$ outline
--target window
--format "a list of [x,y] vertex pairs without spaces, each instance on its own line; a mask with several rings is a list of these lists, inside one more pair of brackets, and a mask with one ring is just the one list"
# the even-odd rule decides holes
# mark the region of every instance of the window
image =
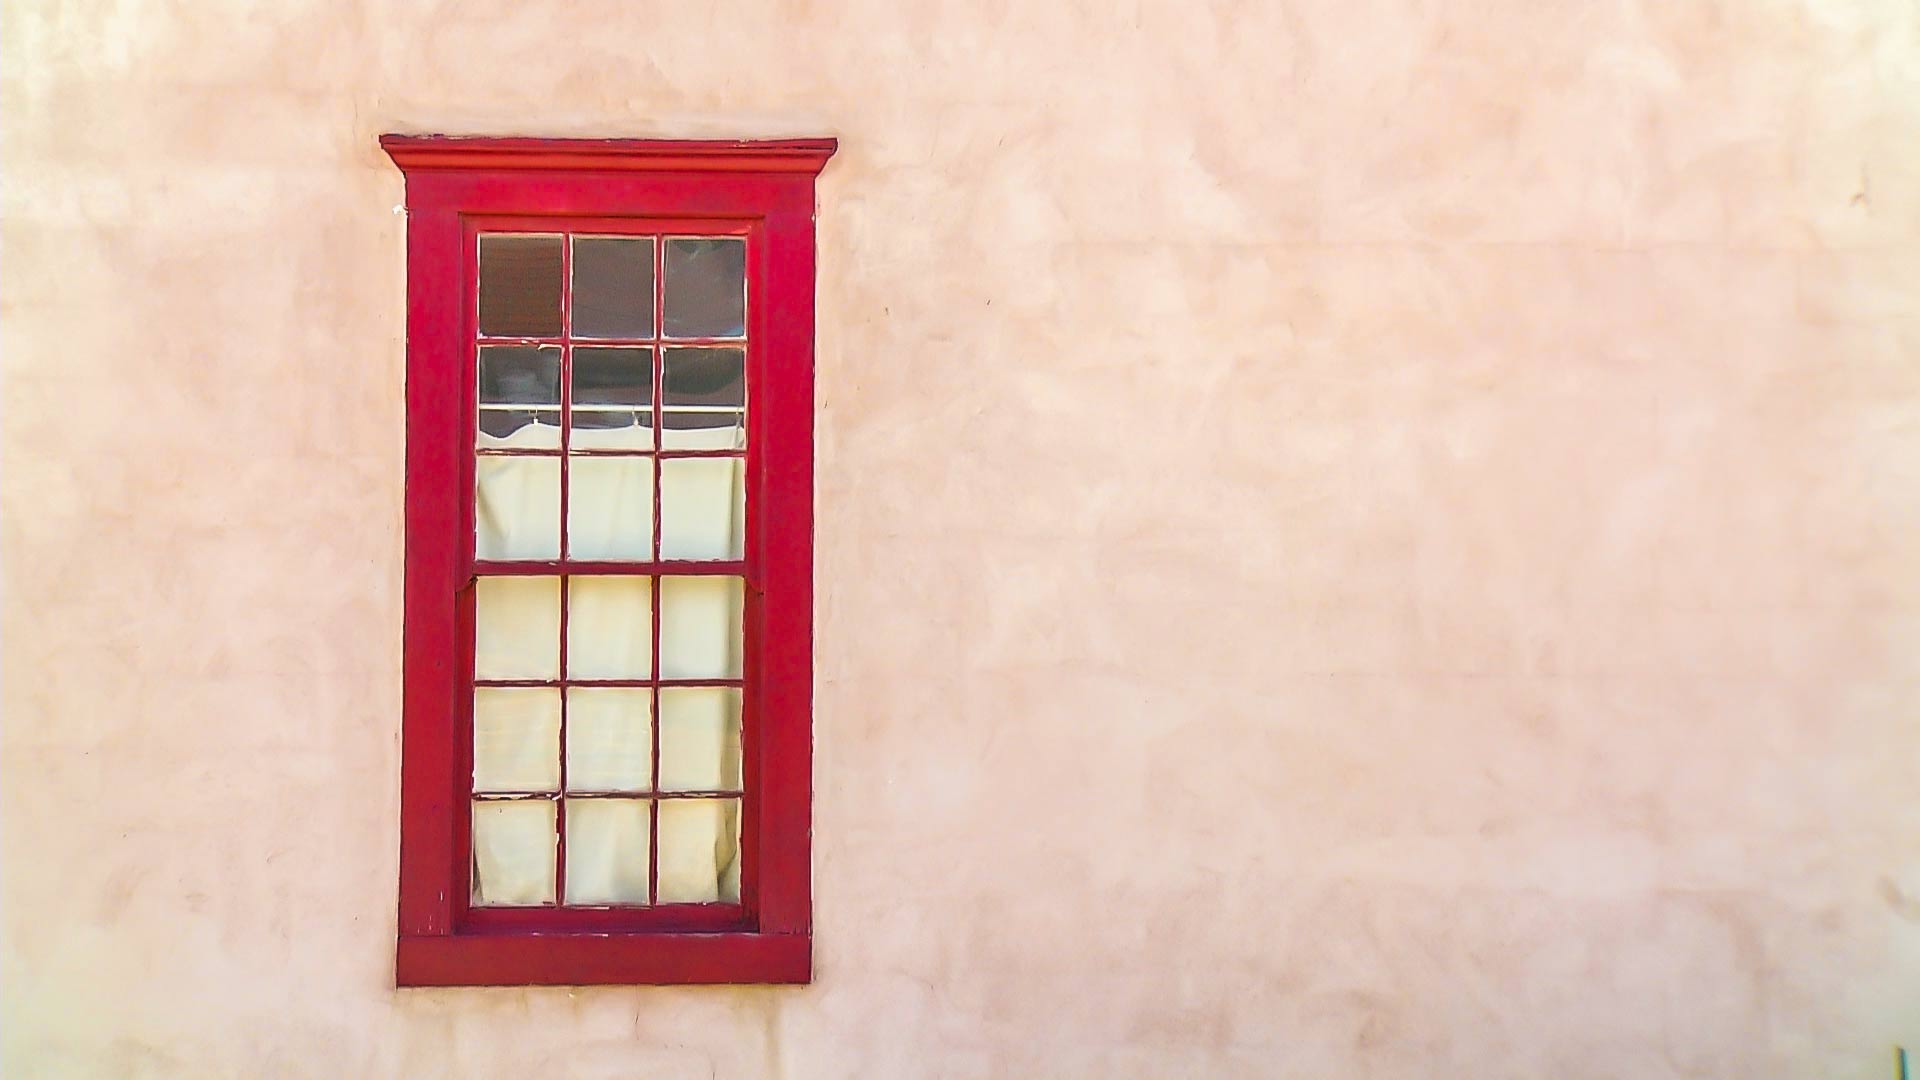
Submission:
[[406,176],[408,227],[407,484],[401,868],[397,976],[400,985],[560,983],[805,982],[810,976],[811,533],[814,179],[835,148],[831,140],[720,143],[387,137],[381,143]]

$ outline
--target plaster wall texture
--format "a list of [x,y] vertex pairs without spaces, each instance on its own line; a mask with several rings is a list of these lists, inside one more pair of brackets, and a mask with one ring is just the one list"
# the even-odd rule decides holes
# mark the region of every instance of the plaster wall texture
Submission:
[[[1881,1078],[1920,1037],[1920,8],[1843,0],[1275,0],[1263,3],[34,2],[9,4],[4,32],[4,1062],[8,1077],[1066,1077]],[[806,988],[396,990],[391,986],[397,844],[404,263],[401,177],[375,146],[382,131],[579,136],[839,136],[819,211],[816,983]]]

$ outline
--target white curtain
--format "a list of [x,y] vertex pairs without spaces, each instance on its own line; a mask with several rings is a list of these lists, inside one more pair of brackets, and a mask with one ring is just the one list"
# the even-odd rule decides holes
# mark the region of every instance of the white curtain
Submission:
[[569,800],[566,807],[567,853],[566,891],[568,904],[646,903],[649,833],[648,804],[643,800],[613,799]]
[[[572,577],[568,605],[568,675],[580,678],[647,678],[653,602],[661,604],[660,676],[667,678],[739,678],[743,581],[730,576],[677,576],[664,579],[656,599],[646,578]],[[649,458],[575,458],[569,462],[568,549],[573,558],[645,561],[653,532],[653,470]],[[483,559],[555,559],[560,550],[559,462],[555,457],[479,457],[476,552]],[[552,577],[488,577],[477,585],[475,677],[549,679],[559,676],[559,580]],[[552,691],[480,688],[475,695],[475,790],[549,793],[558,787],[558,702],[539,697]],[[645,799],[570,799],[567,805],[567,903],[645,903],[649,836]],[[549,801],[481,801],[473,807],[474,903],[503,906],[553,902],[556,817]],[[663,799],[658,810],[658,896],[661,903],[734,901],[739,892],[738,799]],[[652,755],[648,692],[593,688],[568,692],[568,788],[573,791],[645,791]],[[669,459],[661,463],[661,559],[738,559],[744,540],[744,466],[738,459]],[[664,689],[659,726],[662,792],[725,790],[739,785],[738,690]],[[652,429],[638,426],[575,429],[572,444],[581,449],[650,448]],[[506,437],[479,436],[482,447],[506,449],[554,445],[553,430],[530,423]],[[701,429],[695,440],[738,447],[737,428]]]
[[[483,455],[477,459],[477,556],[485,560],[557,559],[560,546],[560,466],[557,457]],[[645,457],[596,458],[576,455],[569,463],[568,551],[578,559],[646,560],[653,530],[653,463]],[[743,557],[745,464],[738,458],[682,458],[661,462],[661,559],[723,560]],[[639,424],[620,428],[575,430],[572,444],[579,449],[645,449],[651,446],[651,430]],[[506,437],[479,436],[483,449],[524,449],[550,444],[539,424],[528,424]],[[739,440],[731,427],[697,441],[731,446]]]
[[553,902],[555,890],[555,805],[544,800],[479,801],[474,804],[472,821],[473,873],[472,903],[476,905],[527,905]]

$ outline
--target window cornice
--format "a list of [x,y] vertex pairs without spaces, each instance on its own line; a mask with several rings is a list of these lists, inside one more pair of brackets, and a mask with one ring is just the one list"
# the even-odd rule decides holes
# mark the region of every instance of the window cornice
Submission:
[[836,139],[738,140],[568,139],[385,134],[380,145],[403,172],[442,170],[484,170],[562,172],[698,172],[818,174],[837,149]]

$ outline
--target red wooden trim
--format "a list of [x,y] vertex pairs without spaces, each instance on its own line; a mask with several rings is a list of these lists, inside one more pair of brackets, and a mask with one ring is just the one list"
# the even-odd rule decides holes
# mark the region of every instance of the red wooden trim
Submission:
[[750,558],[760,569],[759,579],[748,583],[748,612],[763,641],[776,645],[753,652],[747,692],[752,702],[756,774],[747,778],[751,824],[759,855],[750,865],[757,876],[754,901],[763,932],[803,934],[810,932],[810,874],[813,478],[813,367],[814,255],[812,214],[770,213],[759,253],[766,282],[751,333],[758,343],[748,360],[761,388],[759,409],[749,409],[749,445],[761,448],[750,465],[762,492],[749,520]]
[[[672,461],[686,457],[744,457],[739,450],[602,450],[598,448],[571,450],[575,457],[659,457],[665,461]],[[481,457],[558,457],[566,451],[532,446],[523,449],[516,446],[483,446],[473,451]],[[559,411],[559,409],[516,409],[516,411]]]
[[[649,338],[547,337],[481,337],[476,338],[480,346],[556,346],[569,342],[585,347],[640,347],[663,346],[669,348],[694,347],[744,347],[748,341],[741,337],[671,337]],[[720,229],[706,230],[705,235],[719,235]]]
[[[388,138],[381,141],[406,174],[409,227],[407,525],[399,981],[403,985],[736,982],[795,982],[810,979],[813,177],[834,149],[831,139],[759,143]],[[742,687],[741,895],[739,904],[469,909],[473,581],[477,573],[544,573],[726,573],[746,579],[744,672],[738,680],[629,680],[635,686],[732,685]],[[747,544],[743,559],[728,562],[593,562],[479,563],[472,557],[476,236],[489,230],[597,235],[739,235],[747,238]],[[738,451],[655,451],[655,457],[740,456]],[[563,384],[571,346],[603,343],[570,339],[562,313]],[[613,685],[565,678],[526,685]],[[564,890],[564,850],[555,883]],[[720,792],[660,795],[736,797]]]
[[[603,790],[599,789],[567,790],[558,789],[539,792],[476,792],[472,797],[476,800],[487,802],[557,800],[563,797],[568,800],[592,799],[645,800],[664,799],[672,800],[687,799],[731,799],[743,797],[744,791],[727,789],[707,790],[688,790],[668,789],[657,791],[651,786],[644,790]],[[581,905],[582,909],[592,905]]]
[[461,605],[470,606],[471,590],[465,587],[461,534],[470,529],[465,488],[470,470],[456,438],[433,436],[465,431],[460,414],[465,401],[461,304],[447,301],[446,286],[461,281],[461,225],[452,211],[424,211],[411,215],[408,232],[409,265],[407,416],[403,660],[403,719],[399,930],[404,934],[449,933],[454,921],[452,882],[465,876],[455,863],[455,852],[464,848],[466,806],[456,804],[453,778],[466,755],[456,748],[456,711],[466,696],[459,684],[462,651],[457,642]]
[[396,957],[396,975],[399,986],[662,984],[793,984],[811,981],[811,940],[805,935],[754,933],[715,933],[553,934],[507,933],[495,934],[400,936]]
[[[581,213],[570,213],[558,218],[551,212],[490,212],[482,216],[474,210],[472,220],[477,231],[495,231],[557,234],[563,231],[584,237],[645,237],[663,234],[678,236],[745,235],[752,218],[735,214],[715,216],[693,216],[660,212],[635,213],[629,205],[626,212],[595,216]],[[738,184],[738,177],[722,177],[706,182],[709,189],[715,183]],[[586,177],[581,179],[590,184],[603,184],[614,178]],[[524,177],[508,177],[507,182],[524,186],[530,181]],[[689,178],[679,177],[669,182],[686,183]]]
[[640,560],[618,562],[598,560],[568,561],[564,560],[545,560],[476,561],[476,573],[488,576],[552,576],[563,573],[577,576],[600,575],[657,576],[744,576],[748,574],[748,563],[741,561],[670,560],[655,562]]
[[528,687],[535,688],[567,686],[593,688],[643,688],[657,685],[667,688],[740,687],[744,685],[744,679],[600,679],[571,678],[567,679],[499,679],[473,680],[473,685],[483,687]]
[[[560,245],[561,262],[559,308],[562,341],[560,357],[560,435],[558,528],[561,563],[571,563],[569,499],[571,462],[573,354],[569,341],[572,335],[573,239],[563,235]],[[558,796],[553,800],[556,835],[554,857],[554,903],[564,905],[567,899],[567,798]],[[564,677],[569,669],[571,584],[563,579],[559,582],[558,671]],[[557,740],[559,755],[559,793],[568,791],[567,767],[569,692],[563,685],[559,692],[560,713]],[[465,921],[470,926],[473,914],[470,906]],[[478,299],[477,268],[474,295]]]
[[525,170],[622,172],[791,173],[817,176],[838,147],[836,139],[744,140],[563,139],[386,134],[379,143],[401,170]]
[[651,906],[623,905],[559,910],[551,906],[501,907],[470,910],[462,930],[476,934],[499,933],[674,933],[755,932],[742,906],[737,904],[672,904]]
[[[658,452],[664,448],[663,411],[665,355],[655,351],[649,398],[651,410],[649,421],[653,435],[651,506],[651,557],[657,560],[661,552],[663,467]],[[652,275],[653,332],[664,336],[666,327],[665,294],[665,240],[663,236],[654,243]],[[657,799],[648,802],[648,904],[657,906],[659,902],[659,866],[660,804]],[[660,675],[661,580],[656,575],[651,582],[653,601],[650,606],[649,671],[656,680]],[[657,685],[650,688],[650,717],[652,737],[650,741],[649,786],[658,790],[660,766],[660,690]],[[747,858],[742,849],[735,854],[743,865]]]
[[[410,208],[451,207],[464,214],[544,219],[544,224],[524,226],[529,231],[564,228],[574,219],[591,219],[593,234],[604,234],[600,221],[624,217],[730,219],[743,225],[776,209],[813,212],[815,178],[802,174],[752,173],[709,175],[690,173],[618,173],[563,171],[417,170],[407,172],[407,201]],[[727,231],[716,226],[714,234]]]

